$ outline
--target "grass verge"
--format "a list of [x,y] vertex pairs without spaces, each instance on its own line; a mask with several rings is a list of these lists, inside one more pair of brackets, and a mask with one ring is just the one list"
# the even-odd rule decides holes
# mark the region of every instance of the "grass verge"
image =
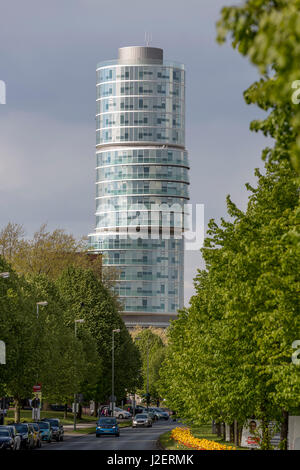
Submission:
[[[41,419],[46,418],[56,418],[60,419],[62,425],[73,424],[74,418],[73,413],[68,413],[67,417],[68,418],[64,419],[64,412],[48,411],[41,411]],[[32,421],[32,410],[21,410],[21,421],[26,421],[28,422]],[[96,418],[93,416],[83,415],[81,420],[76,419],[78,423],[95,422]],[[5,419],[5,424],[14,420],[14,410],[9,410]]]

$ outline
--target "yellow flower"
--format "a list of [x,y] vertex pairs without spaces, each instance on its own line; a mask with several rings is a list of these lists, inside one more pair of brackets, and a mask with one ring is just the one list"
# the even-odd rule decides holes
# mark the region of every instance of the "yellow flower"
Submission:
[[192,435],[189,428],[182,428],[176,427],[171,431],[171,436],[174,440],[187,447],[192,448],[198,450],[236,450],[236,448],[232,446],[223,445],[218,443],[214,441],[210,441],[206,439],[202,439],[196,438]]

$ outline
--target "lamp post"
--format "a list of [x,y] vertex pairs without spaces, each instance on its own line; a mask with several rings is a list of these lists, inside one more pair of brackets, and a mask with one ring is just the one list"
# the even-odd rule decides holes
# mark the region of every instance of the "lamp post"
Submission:
[[[76,427],[77,409],[77,394],[75,390],[74,395],[74,423],[73,427],[74,431],[76,431]],[[74,327],[75,339],[77,336],[77,323],[84,323],[84,319],[75,319],[74,322]],[[76,368],[76,363],[75,366]]]
[[115,403],[114,388],[114,333],[120,333],[120,329],[114,329],[112,332],[112,398],[112,416],[114,416]]

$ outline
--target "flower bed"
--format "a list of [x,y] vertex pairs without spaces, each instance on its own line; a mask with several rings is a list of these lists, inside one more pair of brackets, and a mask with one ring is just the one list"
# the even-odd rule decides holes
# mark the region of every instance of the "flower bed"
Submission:
[[177,427],[172,430],[171,435],[172,439],[188,448],[191,448],[197,450],[236,450],[236,448],[232,446],[223,445],[216,442],[204,439],[195,438],[191,433],[190,428],[183,428]]

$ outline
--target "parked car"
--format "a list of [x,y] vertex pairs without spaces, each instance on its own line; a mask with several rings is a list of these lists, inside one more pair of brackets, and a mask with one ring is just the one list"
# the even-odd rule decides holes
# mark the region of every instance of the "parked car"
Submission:
[[146,413],[139,413],[141,414],[137,414],[133,419],[132,423],[132,427],[137,427],[141,426],[146,427],[152,427],[152,420],[148,414]]
[[158,413],[159,417],[159,419],[163,419],[168,420],[169,418],[169,413],[165,411],[160,408],[157,407],[153,409]]
[[13,450],[14,448],[14,440],[8,427],[4,426],[1,425],[0,430],[0,450]]
[[147,411],[146,409],[145,412],[151,413],[154,417],[153,420],[155,420],[155,421],[159,419],[161,419],[161,415],[155,408],[151,407],[149,407]]
[[59,441],[63,441],[64,434],[64,430],[62,425],[61,424],[59,419],[49,418],[45,418],[41,421],[45,421],[50,423],[50,425],[52,433],[52,439],[54,439],[58,442]]
[[37,424],[39,427],[41,434],[41,439],[42,441],[46,441],[49,443],[51,443],[52,439],[52,430],[49,422],[45,421],[41,421],[37,422]]
[[[122,409],[128,412],[133,416],[135,414],[144,412],[145,410],[146,412],[146,408],[143,407],[139,405],[136,405],[135,410],[134,410],[132,406],[133,405],[127,405]],[[135,411],[135,413],[133,412]]]
[[115,407],[114,412],[114,417],[121,419],[130,419],[132,416],[133,415],[129,412],[117,407]]
[[34,434],[34,437],[35,447],[40,448],[42,444],[42,438],[40,429],[38,424],[36,423],[29,423],[30,426],[32,426]]
[[[63,411],[64,413],[65,409],[65,405],[55,404],[51,404],[50,407],[52,411]],[[68,405],[67,407],[67,412],[72,412],[72,407],[71,409]]]
[[109,435],[114,435],[119,438],[120,434],[120,433],[117,421],[115,417],[101,417],[100,419],[99,417],[96,427],[96,436],[98,439],[102,435],[108,434]]
[[26,449],[32,449],[34,446],[34,434],[32,428],[27,424],[29,423],[12,423],[15,428],[17,433],[21,438],[21,448]]
[[21,446],[21,438],[19,434],[17,432],[14,426],[10,425],[6,426],[3,426],[9,428],[12,437],[14,441],[14,446],[13,450],[20,450]]

